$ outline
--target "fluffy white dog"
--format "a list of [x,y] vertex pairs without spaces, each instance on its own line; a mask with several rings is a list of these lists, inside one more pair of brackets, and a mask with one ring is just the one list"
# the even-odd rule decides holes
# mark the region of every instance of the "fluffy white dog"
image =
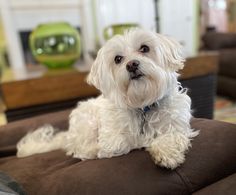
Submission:
[[184,60],[181,55],[181,47],[177,42],[165,36],[139,29],[135,29],[125,33],[124,35],[117,35],[108,41],[100,50],[88,76],[88,83],[93,85],[101,91],[102,95],[97,98],[82,102],[70,113],[69,130],[57,133],[52,126],[44,126],[35,131],[28,134],[18,143],[18,157],[23,157],[37,153],[41,153],[58,149],[64,149],[68,155],[73,155],[73,157],[83,159],[109,158],[115,156],[126,154],[132,150],[144,147],[150,153],[156,164],[165,167],[173,169],[185,161],[185,153],[191,145],[190,140],[199,133],[190,128],[191,111],[190,108],[191,102],[190,98],[177,80],[178,74],[175,72],[184,67]]

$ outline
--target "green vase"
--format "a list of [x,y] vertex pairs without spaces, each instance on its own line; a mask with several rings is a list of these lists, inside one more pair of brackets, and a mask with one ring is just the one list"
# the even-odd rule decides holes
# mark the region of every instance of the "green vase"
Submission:
[[50,68],[62,68],[71,66],[80,56],[81,51],[80,40],[80,36],[77,30],[68,23],[64,22],[58,22],[54,23],[39,24],[34,31],[30,35],[30,47],[33,55],[37,61],[45,65]]

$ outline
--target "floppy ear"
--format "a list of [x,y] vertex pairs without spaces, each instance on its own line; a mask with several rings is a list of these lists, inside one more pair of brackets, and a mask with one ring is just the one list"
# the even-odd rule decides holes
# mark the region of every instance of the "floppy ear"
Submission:
[[112,74],[107,63],[107,57],[104,53],[105,51],[102,47],[98,52],[97,56],[92,66],[89,74],[87,78],[87,83],[94,86],[101,91],[104,96],[109,95],[112,86],[113,80]]
[[170,69],[174,71],[177,71],[183,68],[185,60],[182,53],[182,46],[177,41],[172,38],[168,37],[164,35],[157,34],[158,38],[160,42],[158,47],[161,51],[158,52],[162,52],[164,63],[167,64]]
[[97,56],[93,64],[92,65],[89,75],[87,77],[87,83],[94,86],[98,89],[100,90],[101,84],[101,79],[102,69],[101,71],[103,61],[102,56],[102,50],[101,48],[98,52]]

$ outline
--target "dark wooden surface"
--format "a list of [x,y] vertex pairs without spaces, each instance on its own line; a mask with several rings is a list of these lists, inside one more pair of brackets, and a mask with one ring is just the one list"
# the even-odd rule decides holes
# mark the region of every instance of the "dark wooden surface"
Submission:
[[13,109],[48,103],[63,101],[80,97],[84,97],[93,96],[99,93],[94,87],[88,85],[85,81],[87,73],[71,72],[73,73],[68,73],[64,75],[43,76],[43,77],[18,81],[6,82],[2,84],[2,90],[4,101],[6,105],[7,109]]
[[187,58],[186,63],[185,61],[185,66],[180,72],[179,70],[180,75],[180,79],[183,80],[200,76],[203,76],[208,74],[217,73],[218,69],[218,54],[214,52],[210,53],[202,53],[195,57],[193,57]]

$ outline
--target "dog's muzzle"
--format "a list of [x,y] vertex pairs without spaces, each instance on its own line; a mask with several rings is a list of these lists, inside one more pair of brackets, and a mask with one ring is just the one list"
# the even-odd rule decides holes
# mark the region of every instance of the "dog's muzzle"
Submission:
[[129,72],[130,78],[131,80],[135,79],[139,79],[141,77],[145,75],[139,70],[139,68],[140,62],[137,60],[132,60],[128,62],[126,66],[127,71]]

